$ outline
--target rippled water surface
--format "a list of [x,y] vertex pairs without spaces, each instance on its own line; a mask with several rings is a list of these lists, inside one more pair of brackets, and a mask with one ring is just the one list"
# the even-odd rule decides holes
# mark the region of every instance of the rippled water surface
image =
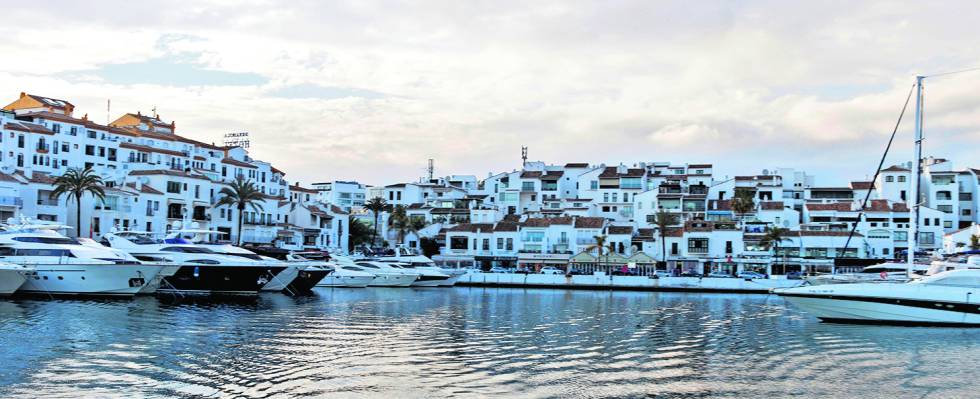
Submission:
[[475,397],[498,396],[523,397],[977,397],[980,374],[980,331],[964,329],[879,327],[824,324],[796,310],[776,296],[461,288],[442,289],[318,289],[316,296],[297,298],[269,294],[247,302],[170,303],[150,297],[130,301],[0,300],[0,397],[171,397],[175,396],[222,397]]

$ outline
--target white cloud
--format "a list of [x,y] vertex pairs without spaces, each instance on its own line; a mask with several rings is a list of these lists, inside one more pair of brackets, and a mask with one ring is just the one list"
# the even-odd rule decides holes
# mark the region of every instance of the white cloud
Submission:
[[[84,112],[104,118],[105,98],[112,98],[114,114],[157,107],[165,118],[176,119],[179,132],[210,142],[229,131],[252,131],[256,157],[273,162],[295,180],[358,179],[373,184],[419,177],[427,158],[436,158],[437,172],[483,174],[517,167],[520,145],[530,145],[532,158],[555,162],[667,160],[677,162],[714,162],[723,173],[752,173],[778,165],[820,170],[831,182],[863,177],[876,162],[914,74],[980,65],[980,50],[973,45],[973,25],[980,12],[969,3],[939,7],[916,3],[811,4],[756,1],[722,4],[679,2],[587,2],[395,3],[244,2],[214,1],[175,5],[169,2],[109,2],[96,7],[66,1],[14,7],[1,27],[0,93],[32,92],[71,100]],[[979,73],[929,81],[928,151],[971,167],[969,147],[980,141]],[[186,57],[198,68],[264,78],[242,86],[215,84],[176,85],[171,80],[113,83],[92,72],[113,64],[137,64],[168,57]],[[898,162],[908,153],[907,141],[901,141],[893,159]]]

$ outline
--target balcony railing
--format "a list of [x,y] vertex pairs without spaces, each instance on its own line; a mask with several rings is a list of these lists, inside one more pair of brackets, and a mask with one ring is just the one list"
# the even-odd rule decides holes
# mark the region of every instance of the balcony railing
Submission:
[[10,196],[0,196],[0,206],[12,206],[21,207],[23,206],[23,202],[22,198],[18,197]]

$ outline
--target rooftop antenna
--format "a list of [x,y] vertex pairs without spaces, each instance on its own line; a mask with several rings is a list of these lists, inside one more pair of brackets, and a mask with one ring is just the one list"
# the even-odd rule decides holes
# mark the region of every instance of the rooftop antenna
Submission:
[[157,112],[157,106],[156,108],[155,104],[151,110],[153,113],[154,119],[159,119]]
[[428,160],[428,165],[427,169],[428,179],[431,182],[433,180],[434,174],[434,159],[430,158]]
[[521,147],[522,153],[522,166],[526,166],[527,161],[528,147],[524,146]]
[[107,126],[110,122],[111,106],[111,99],[107,99],[107,109],[106,120],[106,124]]

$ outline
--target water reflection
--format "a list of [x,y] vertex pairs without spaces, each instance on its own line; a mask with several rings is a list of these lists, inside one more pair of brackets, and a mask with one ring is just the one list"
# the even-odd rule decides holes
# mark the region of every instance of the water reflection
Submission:
[[0,363],[0,396],[158,396],[229,396],[482,397],[493,395],[532,397],[650,397],[921,396],[954,397],[974,395],[970,383],[980,377],[975,361],[980,353],[977,330],[850,326],[818,323],[773,296],[463,288],[443,289],[378,289],[324,289],[309,297],[264,296],[250,301],[167,301],[144,297],[131,301],[68,301],[32,300],[0,301]]

